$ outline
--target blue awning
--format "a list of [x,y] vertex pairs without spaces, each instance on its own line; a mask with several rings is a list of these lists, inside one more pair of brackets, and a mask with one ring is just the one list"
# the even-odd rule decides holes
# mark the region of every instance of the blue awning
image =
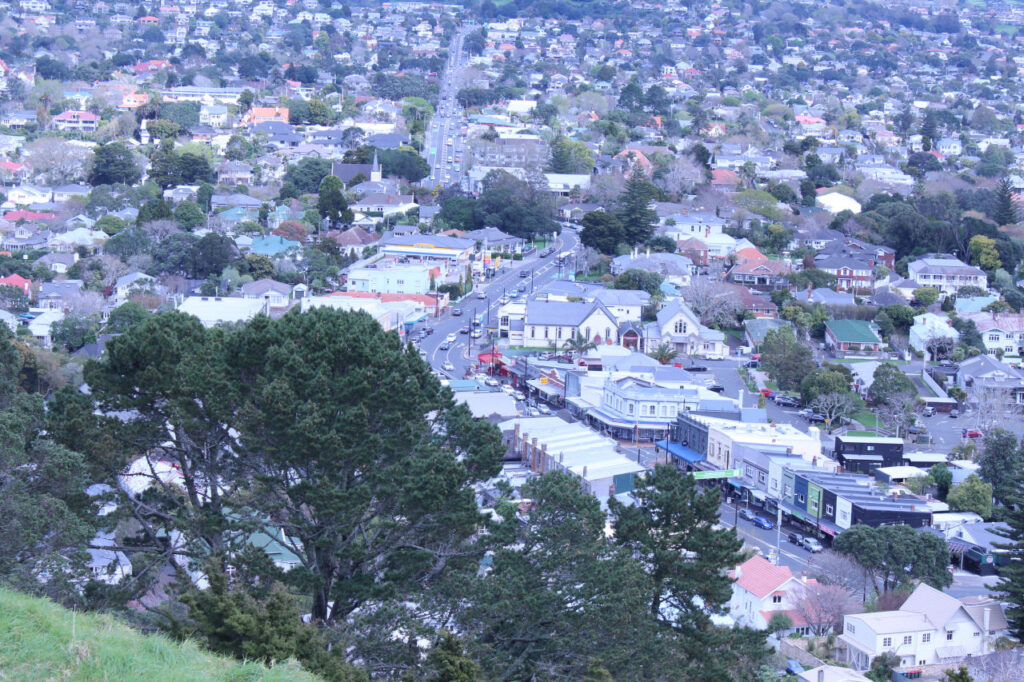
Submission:
[[655,441],[656,445],[664,449],[676,458],[682,459],[691,464],[695,464],[706,459],[704,456],[688,447],[681,445],[683,444],[673,442],[666,440]]

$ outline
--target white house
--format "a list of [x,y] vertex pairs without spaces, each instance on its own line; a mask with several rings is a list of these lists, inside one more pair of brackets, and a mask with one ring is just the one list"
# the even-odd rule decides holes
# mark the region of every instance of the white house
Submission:
[[988,354],[995,355],[1000,352],[1005,356],[1019,357],[1024,344],[1024,314],[1016,313],[1000,313],[978,312],[962,314],[963,319],[973,320],[982,338]]
[[114,286],[114,290],[115,298],[120,301],[126,301],[133,292],[140,291],[144,291],[153,287],[155,282],[154,278],[147,274],[137,271],[122,276],[117,279]]
[[290,285],[267,278],[244,284],[241,288],[242,297],[246,299],[267,301],[270,307],[274,308],[287,306],[290,300],[292,290]]
[[646,347],[654,348],[663,343],[668,343],[681,355],[698,356],[717,355],[726,356],[729,352],[724,333],[704,326],[694,312],[681,300],[669,301],[658,313],[655,321],[645,325]]
[[991,652],[996,638],[1004,634],[1007,628],[1007,622],[999,602],[991,601],[966,603],[922,583],[898,610],[848,615],[844,617],[844,631],[841,637],[847,648],[847,662],[856,670],[868,670],[874,657],[890,651],[898,656],[902,665],[953,664],[966,658]]
[[818,582],[805,576],[795,577],[788,566],[774,565],[759,555],[755,555],[729,573],[734,581],[729,606],[729,614],[737,624],[759,630],[766,630],[774,614],[781,614],[789,617],[793,624],[792,628],[785,632],[797,632],[809,635],[809,624],[796,607],[802,597],[802,591],[807,584],[814,585]]
[[821,194],[816,197],[816,205],[834,215],[846,210],[856,214],[861,212],[861,204],[855,199],[839,192],[835,191]]
[[918,287],[934,287],[944,294],[955,294],[961,287],[972,286],[987,289],[987,276],[981,269],[967,264],[948,254],[933,254],[914,261],[908,264],[908,278],[914,282]]
[[914,317],[914,322],[909,332],[909,345],[918,352],[932,354],[933,349],[938,350],[943,344],[951,349],[959,340],[960,333],[953,328],[951,319],[945,316],[932,313],[925,313]]
[[259,299],[253,299],[217,297],[193,296],[187,298],[178,306],[178,310],[183,313],[192,315],[199,319],[205,327],[212,327],[222,323],[245,322],[254,318],[259,314],[266,314],[268,306],[266,301]]
[[531,300],[526,305],[523,342],[526,346],[561,348],[578,334],[595,343],[616,343],[618,339],[618,322],[612,313],[600,302],[568,302]]

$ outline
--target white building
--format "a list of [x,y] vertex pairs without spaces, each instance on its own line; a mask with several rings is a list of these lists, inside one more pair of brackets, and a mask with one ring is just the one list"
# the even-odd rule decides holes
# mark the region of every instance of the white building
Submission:
[[920,584],[902,606],[897,610],[844,616],[844,631],[841,638],[847,647],[847,661],[855,669],[868,670],[873,659],[885,652],[892,652],[898,656],[902,665],[953,664],[966,658],[992,652],[995,639],[1006,632],[1007,622],[999,603],[995,601],[965,603],[925,584]]
[[729,614],[738,625],[760,630],[767,629],[773,616],[780,614],[788,616],[794,625],[791,629],[782,633],[795,632],[810,634],[807,621],[796,608],[803,595],[805,585],[816,585],[817,581],[803,576],[795,577],[789,567],[774,565],[759,555],[755,555],[729,573],[734,581],[729,606]]
[[834,215],[846,210],[856,214],[861,212],[861,204],[853,198],[839,192],[833,191],[816,196],[816,205]]
[[580,334],[597,344],[618,342],[618,323],[613,314],[600,302],[567,302],[530,300],[526,306],[524,325],[524,344],[533,347],[563,348],[566,342]]
[[935,345],[944,343],[951,348],[959,341],[959,332],[952,327],[952,320],[945,316],[932,313],[925,313],[914,317],[914,323],[910,329],[909,336],[909,346],[921,353],[931,353],[931,349],[937,347]]
[[235,323],[248,321],[260,314],[268,314],[267,302],[261,299],[250,299],[231,297],[216,297],[194,296],[187,298],[178,306],[178,310],[183,313],[192,315],[200,320],[205,327],[211,327],[224,323]]
[[1024,346],[1024,314],[1016,313],[999,313],[979,312],[962,314],[963,318],[973,321],[982,337],[987,352],[991,355],[996,355],[999,351],[1005,356],[1020,357],[1021,350]]
[[972,286],[987,289],[987,276],[981,269],[967,264],[952,256],[940,254],[934,254],[914,261],[908,264],[908,278],[914,282],[918,287],[934,287],[944,294],[955,294],[961,287]]

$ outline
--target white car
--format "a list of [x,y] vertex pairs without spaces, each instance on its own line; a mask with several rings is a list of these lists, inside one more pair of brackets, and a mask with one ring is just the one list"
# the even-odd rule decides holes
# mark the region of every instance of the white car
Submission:
[[480,299],[486,299],[486,293],[482,291],[480,291],[479,293],[478,291],[477,298]]
[[517,392],[513,393],[513,397],[518,401],[525,401],[526,397],[522,392],[516,391]]
[[705,360],[712,361],[719,361],[725,359],[723,355],[716,353],[709,353],[704,356]]
[[446,342],[452,343],[456,341],[457,337],[455,333],[449,333],[446,338]]
[[485,385],[492,387],[496,387],[500,386],[500,382],[497,378],[489,377],[484,380]]
[[545,405],[539,403],[535,406],[538,412],[543,415],[550,415],[552,410]]
[[510,395],[516,394],[516,390],[510,385],[506,384],[501,386],[501,390]]
[[455,369],[454,365],[450,362],[445,362],[442,366],[443,369],[450,372],[455,370]]
[[473,338],[479,338],[483,335],[483,331],[481,329],[477,328],[471,332],[472,339]]

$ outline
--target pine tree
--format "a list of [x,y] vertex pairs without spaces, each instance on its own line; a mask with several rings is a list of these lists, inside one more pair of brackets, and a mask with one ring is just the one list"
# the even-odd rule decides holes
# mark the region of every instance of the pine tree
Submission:
[[1001,529],[997,528],[995,532],[1009,541],[1005,543],[994,543],[996,549],[1005,550],[1006,563],[1000,569],[1000,580],[996,587],[1005,600],[1011,604],[1006,613],[1010,626],[1010,634],[1019,640],[1024,639],[1024,482],[1019,477],[1014,484],[1015,492],[1006,504],[1004,521],[1007,527]]
[[1018,220],[1018,215],[1014,200],[1013,189],[1008,178],[1003,176],[998,185],[996,191],[996,205],[993,217],[996,222],[999,226],[1010,225],[1016,224]]
[[635,245],[644,243],[649,239],[653,231],[653,225],[657,220],[657,214],[650,206],[654,189],[635,165],[619,199],[620,208],[618,216],[624,228],[627,245]]

